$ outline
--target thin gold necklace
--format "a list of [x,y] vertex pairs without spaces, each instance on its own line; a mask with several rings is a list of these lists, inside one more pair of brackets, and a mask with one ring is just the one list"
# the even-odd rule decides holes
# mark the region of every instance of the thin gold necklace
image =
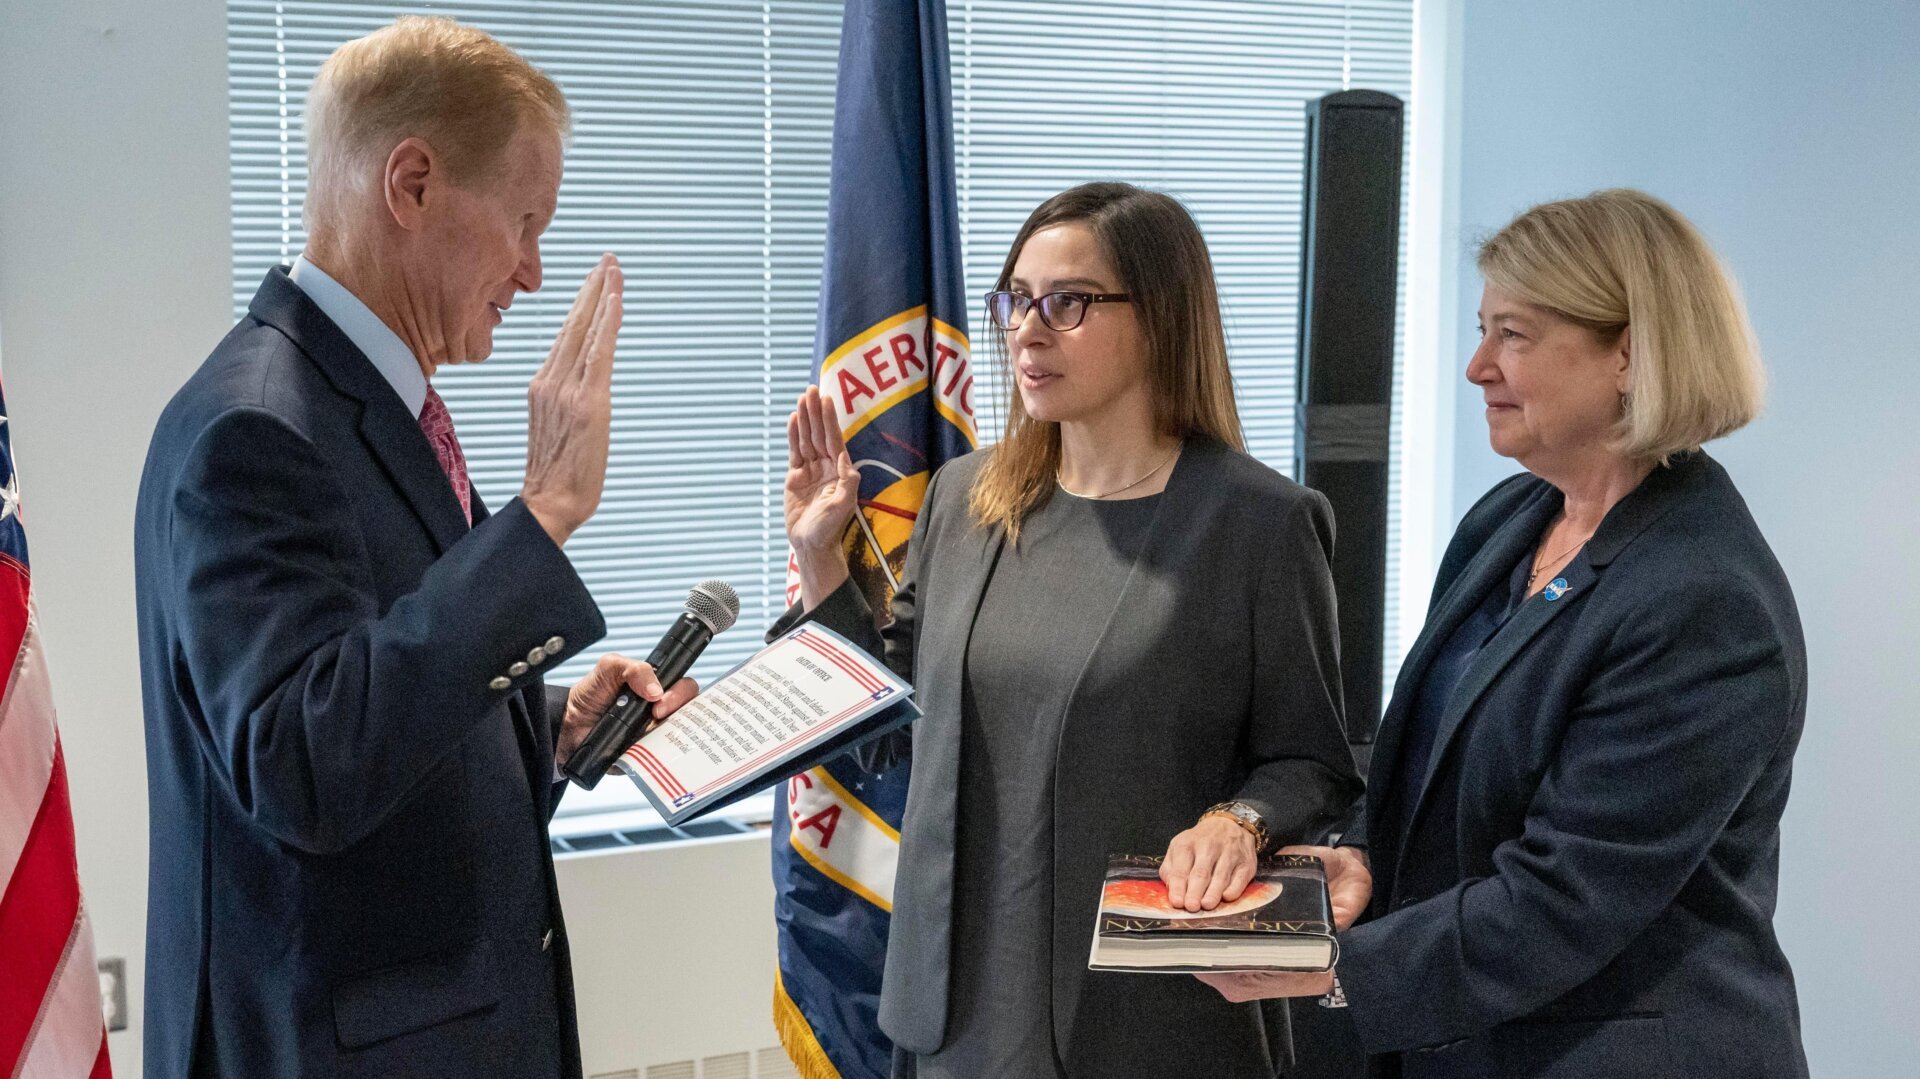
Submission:
[[1590,541],[1592,534],[1590,533],[1572,545],[1566,548],[1551,561],[1542,562],[1537,555],[1526,581],[1526,587],[1530,589],[1544,566],[1559,566],[1562,561],[1568,558]]
[[1105,499],[1124,492],[1140,485],[1169,465],[1179,454],[1181,447],[1177,445],[1170,454],[1152,469],[1126,485],[1105,492],[1094,494],[1085,494],[1074,490],[1066,485],[1060,478],[1058,470],[1056,468],[1056,484],[1065,492],[1076,497],[1093,500]]

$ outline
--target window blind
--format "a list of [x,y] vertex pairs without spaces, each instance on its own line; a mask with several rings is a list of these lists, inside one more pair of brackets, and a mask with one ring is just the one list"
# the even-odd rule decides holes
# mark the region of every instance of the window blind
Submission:
[[[604,650],[645,654],[696,581],[717,576],[743,596],[740,626],[717,639],[694,673],[708,680],[748,654],[783,607],[785,415],[809,378],[824,231],[841,4],[817,0],[493,0],[426,5],[352,0],[228,0],[235,317],[243,312],[263,273],[302,251],[305,159],[300,120],[307,86],[337,45],[412,12],[447,14],[493,32],[559,81],[574,110],[575,125],[556,217],[542,244],[547,279],[539,294],[521,297],[497,332],[491,360],[438,373],[478,490],[496,508],[516,494],[524,464],[525,390],[584,275],[603,250],[618,253],[626,270],[628,303],[616,368],[612,459],[601,509],[567,549],[608,619],[609,637],[554,675],[575,678]],[[1359,86],[1410,96],[1413,0],[1168,3],[948,0],[959,200],[969,297],[988,291],[1020,222],[1043,198],[1088,179],[1122,179],[1171,192],[1188,204],[1206,234],[1219,278],[1243,420],[1251,452],[1282,472],[1291,472],[1305,102],[1328,91]],[[999,430],[1008,386],[991,370],[978,399],[984,439]],[[1397,515],[1389,529],[1388,657],[1398,657],[1394,610]],[[983,314],[971,317],[976,353],[987,353]]]
[[[1411,102],[1414,0],[1357,0],[1353,2],[1108,0],[1094,5],[1058,0],[948,0],[959,204],[970,295],[989,291],[1021,222],[1045,198],[1077,183],[1115,178],[1166,191],[1184,201],[1206,236],[1220,290],[1239,409],[1250,453],[1289,476],[1293,470],[1306,102],[1351,87],[1384,91]],[[1399,459],[1390,465],[1387,570],[1386,684],[1390,689],[1398,665]],[[1403,156],[1392,428],[1400,428],[1409,162]],[[984,362],[983,430],[995,430],[1008,397],[1004,371]],[[986,352],[985,318],[975,314],[975,352]]]

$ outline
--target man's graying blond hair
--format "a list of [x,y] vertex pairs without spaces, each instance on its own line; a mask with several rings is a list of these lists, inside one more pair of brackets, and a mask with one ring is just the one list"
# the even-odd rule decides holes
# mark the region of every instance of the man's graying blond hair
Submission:
[[336,200],[367,182],[399,142],[414,136],[426,141],[445,165],[452,180],[464,187],[484,185],[500,175],[508,143],[524,123],[540,124],[564,141],[571,129],[571,112],[558,85],[512,49],[485,32],[444,17],[405,16],[378,31],[340,46],[322,66],[308,94],[305,115],[309,171],[305,218],[309,231],[332,223]]

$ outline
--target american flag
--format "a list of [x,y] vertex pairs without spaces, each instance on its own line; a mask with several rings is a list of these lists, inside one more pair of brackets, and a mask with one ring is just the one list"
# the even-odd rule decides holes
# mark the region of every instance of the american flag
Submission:
[[31,595],[28,556],[4,404],[0,396],[0,660],[7,664],[0,671],[0,1076],[22,1079],[74,1079],[111,1076],[91,930],[79,888],[72,816],[62,754]]

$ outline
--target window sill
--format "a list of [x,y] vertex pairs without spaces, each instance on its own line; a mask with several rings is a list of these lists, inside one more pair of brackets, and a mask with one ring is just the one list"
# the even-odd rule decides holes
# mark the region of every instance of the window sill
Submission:
[[673,845],[730,841],[761,835],[770,828],[775,803],[772,791],[753,796],[673,829],[622,780],[609,780],[602,789],[619,782],[611,793],[570,789],[549,827],[550,842],[556,859]]

